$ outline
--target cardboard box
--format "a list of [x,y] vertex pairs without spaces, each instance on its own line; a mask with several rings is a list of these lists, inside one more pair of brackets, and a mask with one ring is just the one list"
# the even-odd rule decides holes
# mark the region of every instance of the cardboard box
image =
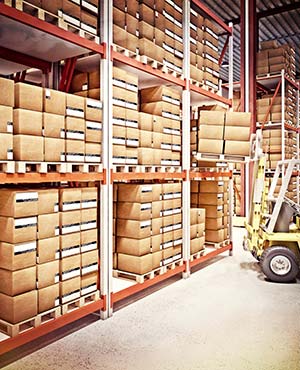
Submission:
[[59,221],[60,221],[59,217],[59,213],[52,213],[54,214],[49,214],[39,215],[38,218],[38,239],[44,239],[54,237],[59,235]]
[[37,232],[37,217],[35,216],[15,219],[10,217],[4,217],[0,216],[0,226],[1,240],[8,243],[12,244],[16,244],[36,240]]
[[14,107],[15,103],[14,89],[14,82],[15,81],[4,78],[0,78],[0,89],[2,93],[1,94],[0,101],[0,105],[8,106],[10,107]]
[[36,266],[32,266],[24,269],[13,271],[6,270],[4,269],[0,269],[0,292],[8,295],[13,296],[32,290],[36,289]]
[[40,289],[37,291],[38,295],[38,313],[41,313],[50,310],[55,307],[59,306],[59,283],[53,285],[51,285],[44,288]]
[[117,235],[119,236],[137,239],[141,239],[146,238],[151,236],[151,221],[149,220],[145,221],[141,221],[129,220],[118,219],[117,222]]
[[224,214],[224,206],[206,205],[200,205],[201,207],[205,209],[206,218],[215,218],[222,217]]
[[61,212],[60,214],[60,218],[61,234],[64,235],[69,233],[78,232],[80,231],[81,223],[81,211],[79,210],[74,210],[76,211]]
[[143,203],[152,202],[153,197],[152,192],[152,185],[150,184],[139,185],[133,184],[119,184],[118,187],[118,200],[121,202],[136,202]]
[[156,235],[152,235],[151,238],[151,252],[153,253],[158,251],[161,250],[162,240],[162,235],[160,234]]
[[37,191],[6,189],[0,189],[0,216],[14,217],[17,218],[38,215],[38,193]]
[[88,209],[82,209],[81,212],[81,231],[98,228],[97,227],[97,208],[92,208]]
[[79,232],[69,234],[60,236],[60,248],[61,258],[63,258],[78,254],[80,253],[81,241],[81,233]]
[[250,145],[249,141],[245,142],[240,141],[236,141],[226,140],[225,143],[224,154],[232,155],[249,156],[250,154]]
[[37,241],[37,251],[36,255],[37,259],[37,263],[44,263],[59,259],[60,255],[60,247],[59,242],[60,240],[58,236],[52,238],[42,239]]
[[120,253],[127,254],[137,256],[141,256],[150,253],[151,238],[149,237],[142,239],[139,240],[130,238],[118,237],[117,240],[117,246],[116,244],[117,252]]
[[200,193],[223,193],[225,189],[224,188],[224,182],[222,181],[212,181],[208,180],[210,181],[200,181],[199,183],[199,187]]
[[123,202],[119,202],[117,205],[117,218],[121,219],[136,220],[150,220],[151,218],[151,208],[152,210],[151,202],[147,203],[139,203]]
[[85,144],[83,140],[67,140],[65,141],[66,151],[66,161],[69,162],[80,162],[78,163],[84,162],[85,150]]
[[65,141],[64,139],[50,138],[45,138],[44,141],[44,160],[47,162],[64,162],[65,160]]
[[67,280],[75,277],[80,276],[81,270],[81,256],[82,255],[79,254],[75,255],[63,258],[60,261],[60,275],[61,281]]
[[68,211],[81,209],[81,189],[79,188],[61,188],[60,190],[59,188],[60,201],[59,205],[61,211]]
[[218,243],[223,241],[227,238],[225,237],[224,236],[224,229],[216,230],[212,230],[206,229],[205,233],[205,237],[206,241],[211,242]]
[[78,92],[88,91],[88,73],[84,72],[82,73],[78,73],[74,74],[72,80],[71,84],[71,88],[70,90],[75,93]]
[[85,105],[85,98],[80,96],[69,94],[65,94],[66,98],[66,111],[65,115],[68,116],[80,118],[84,118],[85,114],[84,115]]
[[81,231],[80,236],[81,250],[80,248],[81,253],[87,252],[98,248],[98,229],[90,229],[92,230]]
[[44,160],[44,138],[42,137],[26,135],[14,135],[13,140],[14,155],[14,159],[18,161],[36,161],[40,162]]
[[98,280],[98,272],[95,272],[91,273],[81,276],[81,294],[82,296],[88,294],[89,294],[97,290]]
[[95,187],[84,187],[86,188],[81,188],[81,207],[84,208],[96,208],[98,204],[98,189]]
[[223,217],[219,217],[217,218],[206,218],[206,228],[212,230],[218,230],[224,228]]
[[152,269],[152,255],[151,253],[141,256],[135,256],[118,253],[118,270],[125,271],[137,274],[144,274],[150,272]]
[[59,264],[60,264],[59,260],[56,260],[52,261],[37,265],[37,288],[40,289],[55,284],[59,282]]
[[190,225],[190,239],[193,239],[197,237],[198,225],[196,224],[192,225]]
[[64,115],[60,115],[49,113],[42,113],[43,119],[43,135],[46,137],[58,138],[63,139],[65,138],[65,119]]
[[210,205],[224,205],[223,194],[207,193],[202,194],[200,193],[198,198],[198,202],[201,204]]
[[190,251],[191,255],[192,255],[204,249],[205,237],[203,236],[204,237],[200,237],[194,238],[194,239],[190,241]]
[[43,89],[40,87],[27,84],[19,82],[15,84],[15,107],[18,108],[28,109],[29,110],[41,112],[43,111]]
[[139,126],[138,126],[140,130],[152,131],[152,127],[153,123],[152,119],[152,115],[147,113],[141,112],[139,112]]
[[69,302],[73,300],[79,299],[80,297],[81,280],[80,276],[78,276],[68,280],[60,282],[60,298],[61,304],[64,304]]
[[99,252],[98,250],[94,250],[84,253],[81,254],[81,275],[84,275],[99,271],[98,270]]
[[0,268],[12,271],[22,269],[36,265],[36,248],[37,246],[35,241],[26,243],[18,244],[11,244],[3,242],[0,242]]
[[243,141],[245,141],[249,142],[250,136],[250,127],[239,127],[229,126],[225,126],[224,131],[224,140]]
[[201,128],[201,125],[213,125],[222,126],[224,125],[225,117],[225,113],[221,111],[206,111],[202,110],[204,111],[200,111],[199,121],[199,125]]
[[66,95],[64,92],[53,90],[44,87],[43,92],[43,103],[44,111],[48,113],[52,113],[58,115],[65,115],[66,109]]
[[85,101],[85,119],[88,121],[98,122],[102,122],[102,102],[98,100],[94,99],[86,98]]
[[141,103],[164,101],[174,104],[178,106],[180,105],[180,92],[172,88],[165,86],[156,86],[158,87],[153,87],[142,89],[140,90],[141,98]]
[[85,132],[85,136],[86,142],[99,143],[103,142],[102,141],[102,123],[93,121],[88,121],[87,119],[86,123]]
[[249,127],[250,129],[251,121],[251,113],[239,112],[226,112],[225,119],[225,126],[230,126],[245,127]]
[[85,121],[83,118],[71,117],[66,117],[65,124],[66,139],[77,140],[85,140]]
[[37,315],[37,293],[36,289],[31,291],[23,294],[17,295],[13,297],[0,293],[0,319],[4,320],[13,324],[26,320]]
[[161,264],[163,257],[163,252],[159,250],[159,251],[152,252],[152,269],[155,269],[161,267],[162,264]]
[[[5,133],[12,134],[13,132],[13,108],[8,106],[0,105],[0,133]],[[12,145],[11,148],[12,150]]]
[[58,189],[52,189],[46,188],[48,189],[38,189],[38,213],[39,215],[43,214],[47,214],[54,213],[59,211],[58,193]]
[[95,143],[85,143],[85,162],[92,163],[100,163],[101,161],[101,155],[102,153],[101,144]]
[[224,128],[223,126],[219,126],[205,125],[204,124],[200,126],[198,135],[199,139],[206,139],[223,140],[223,136]]
[[140,55],[144,55],[161,63],[163,63],[165,52],[163,48],[157,45],[152,41],[149,40],[145,38],[140,38],[138,44]]
[[198,144],[198,152],[203,153],[222,154],[223,150],[223,140],[202,139],[199,139]]

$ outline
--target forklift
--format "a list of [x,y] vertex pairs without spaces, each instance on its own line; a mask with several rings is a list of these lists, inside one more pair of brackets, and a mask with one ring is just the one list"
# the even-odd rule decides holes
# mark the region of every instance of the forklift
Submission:
[[[300,205],[287,197],[286,194],[292,175],[300,169],[300,160],[293,159],[289,160],[279,161],[277,165],[270,189],[266,177],[266,158],[262,150],[262,132],[258,129],[255,139],[252,143],[252,154],[254,167],[252,188],[248,221],[245,222],[245,227],[247,231],[243,244],[245,250],[249,250],[255,258],[259,261],[262,271],[269,281],[280,283],[294,282],[300,270]],[[280,186],[279,191],[275,190]]]

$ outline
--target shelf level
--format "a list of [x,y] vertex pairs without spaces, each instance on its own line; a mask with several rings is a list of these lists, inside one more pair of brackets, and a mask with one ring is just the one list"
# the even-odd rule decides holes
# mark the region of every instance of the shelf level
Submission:
[[19,173],[12,174],[0,173],[0,183],[4,184],[31,183],[61,182],[65,181],[72,182],[78,182],[99,181],[103,181],[104,177],[104,173],[69,173],[65,174],[55,173],[48,173],[44,174],[38,173],[33,173],[17,174]]

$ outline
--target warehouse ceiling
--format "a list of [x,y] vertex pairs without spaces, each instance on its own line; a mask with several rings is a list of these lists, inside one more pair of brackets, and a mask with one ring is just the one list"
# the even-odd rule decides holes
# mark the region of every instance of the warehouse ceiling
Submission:
[[[264,17],[259,20],[259,42],[274,39],[278,40],[278,44],[283,44],[288,43],[294,46],[296,51],[296,56],[297,78],[300,78],[300,0],[257,0],[257,11],[258,13],[276,9],[283,7],[290,10],[281,13]],[[239,69],[240,61],[240,28],[239,24],[240,8],[240,0],[222,0],[221,5],[219,0],[201,0],[201,2],[208,6],[216,14],[227,23],[231,21],[238,23],[234,25],[234,80],[237,81],[240,79],[240,73]],[[228,79],[228,72],[226,66],[228,63],[227,55],[223,63],[224,67],[222,67],[221,76],[224,81]],[[226,37],[222,36],[220,39],[220,50],[222,50]]]

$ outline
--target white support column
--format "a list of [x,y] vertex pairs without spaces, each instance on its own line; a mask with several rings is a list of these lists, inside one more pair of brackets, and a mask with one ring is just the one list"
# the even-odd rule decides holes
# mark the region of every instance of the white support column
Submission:
[[[299,90],[300,86],[297,90],[297,102],[296,113],[297,117],[296,126],[298,129],[300,128],[299,106],[300,102],[299,101],[300,97]],[[300,204],[300,175],[299,177],[300,166],[297,167],[298,174],[296,178],[297,194],[297,203]],[[299,161],[300,157],[300,144],[299,139],[300,141],[300,136],[299,131],[298,131],[296,135],[297,145],[296,147],[297,153],[296,157]]]
[[187,172],[187,177],[186,181],[183,181],[182,190],[182,203],[183,223],[182,221],[183,229],[183,258],[186,263],[186,272],[183,273],[183,277],[186,278],[190,275],[189,263],[190,255],[190,183],[189,179],[190,161],[190,92],[189,88],[190,72],[190,45],[189,41],[190,31],[190,0],[184,0],[183,5],[183,31],[184,53],[184,61],[183,70],[184,78],[187,82],[187,89],[184,89],[182,95],[182,170]]
[[[228,97],[229,99],[233,99],[233,65],[234,61],[233,54],[233,24],[231,21],[228,26],[232,28],[232,34],[229,38],[229,67],[228,76],[229,86]],[[230,110],[233,111],[233,107],[232,106]]]
[[112,157],[112,63],[111,58],[112,30],[112,2],[107,0],[101,0],[101,42],[106,43],[106,59],[101,59],[100,67],[101,83],[100,81],[101,91],[101,99],[103,103],[102,138],[102,156],[103,168],[106,169],[105,176],[105,183],[101,185],[100,214],[100,259],[101,263],[100,270],[100,287],[101,295],[106,296],[106,305],[101,313],[101,318],[105,319],[112,315],[111,300],[112,285],[113,249],[113,187],[111,179]]
[[249,100],[250,102],[249,95],[249,86],[250,88],[249,81],[249,0],[245,0],[245,112],[249,112]]
[[285,81],[285,76],[284,69],[282,69],[281,72],[281,144],[282,150],[281,148],[282,158],[280,159],[285,160]]

